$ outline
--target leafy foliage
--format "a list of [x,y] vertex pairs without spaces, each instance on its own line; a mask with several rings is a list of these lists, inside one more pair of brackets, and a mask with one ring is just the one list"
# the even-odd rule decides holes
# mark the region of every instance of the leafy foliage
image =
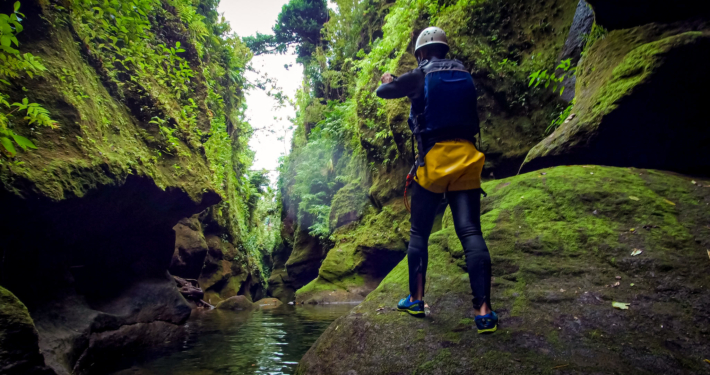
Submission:
[[321,29],[329,17],[326,0],[292,0],[283,6],[273,30],[273,35],[259,33],[255,36],[248,36],[243,38],[244,42],[255,54],[276,53],[285,53],[290,46],[296,45],[296,51],[300,62],[307,61],[321,42]]
[[263,185],[265,173],[250,171],[254,153],[247,145],[254,130],[245,118],[244,89],[249,85],[243,75],[253,54],[217,12],[219,0],[70,0],[72,8],[68,15],[89,58],[100,62],[100,69],[110,81],[127,92],[138,93],[144,101],[151,104],[140,108],[158,134],[144,136],[156,147],[157,157],[173,165],[172,173],[180,179],[189,173],[190,160],[204,151],[211,173],[207,177],[223,197],[222,202],[211,209],[212,218],[226,231],[223,236],[244,254],[253,272],[263,275],[268,273],[266,255],[278,236],[278,232],[264,227],[265,217],[274,217],[276,213],[263,207],[270,193]]
[[561,112],[560,112],[559,116],[552,120],[552,121],[545,131],[546,134],[551,132],[561,125],[569,121],[575,104],[574,98],[573,101]]
[[539,70],[531,74],[529,78],[530,78],[529,86],[537,87],[544,84],[545,89],[552,85],[552,91],[555,92],[559,89],[559,94],[562,95],[565,88],[561,83],[569,76],[573,76],[576,71],[576,67],[571,67],[571,59],[567,59],[560,62],[560,64],[556,67],[555,71],[562,71],[559,75],[554,72],[550,73],[546,70],[543,71]]
[[[10,86],[9,79],[20,79],[25,73],[30,79],[37,75],[41,75],[47,70],[39,59],[29,53],[21,54],[17,48],[19,44],[16,35],[24,30],[20,20],[26,16],[19,12],[21,5],[19,1],[13,4],[14,12],[9,15],[0,13],[0,86]],[[24,150],[37,148],[32,141],[15,133],[10,127],[14,118],[13,114],[24,111],[26,115],[23,119],[27,121],[29,125],[35,124],[53,128],[58,125],[52,120],[48,111],[37,103],[30,103],[26,97],[21,102],[9,103],[10,97],[0,91],[0,104],[11,110],[8,114],[0,112],[0,143],[8,155],[13,156],[17,153],[13,142]]]

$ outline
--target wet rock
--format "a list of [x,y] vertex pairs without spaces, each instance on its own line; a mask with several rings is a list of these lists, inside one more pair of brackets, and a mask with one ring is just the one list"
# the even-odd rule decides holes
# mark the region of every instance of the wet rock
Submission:
[[528,153],[521,171],[528,171],[555,165],[584,164],[596,164],[664,169],[687,173],[708,174],[710,170],[710,152],[706,146],[710,140],[710,129],[706,125],[705,101],[702,94],[710,83],[710,71],[695,62],[710,59],[710,31],[692,25],[674,26],[650,24],[639,28],[613,31],[593,45],[577,70],[577,98],[573,112],[576,116],[561,126]]
[[[544,179],[536,172],[482,185],[490,195],[482,200],[482,225],[494,267],[492,305],[502,319],[497,333],[485,337],[475,332],[468,275],[457,263],[460,243],[451,225],[431,235],[426,300],[431,310],[426,318],[418,319],[391,309],[408,291],[407,263],[403,260],[358,307],[332,323],[301,360],[296,373],[309,375],[354,373],[363,374],[464,374],[474,368],[484,374],[548,372],[557,367],[574,374],[638,373],[703,373],[707,364],[699,361],[710,349],[710,334],[705,328],[710,321],[707,292],[710,287],[710,265],[704,248],[693,241],[692,233],[707,233],[703,226],[710,218],[710,211],[693,203],[710,194],[692,187],[685,178],[663,172],[644,170],[642,179],[636,169],[583,166],[547,168]],[[620,261],[639,262],[644,256],[654,270],[662,265],[670,281],[682,276],[669,290],[661,288],[668,280],[626,274]],[[641,216],[671,225],[661,240],[650,230],[630,236],[620,235]],[[618,277],[635,282],[633,288],[625,283],[611,289],[603,285]],[[629,251],[641,241],[647,246],[643,256],[631,257]],[[613,309],[612,301],[630,302],[629,310]],[[664,199],[689,202],[675,207],[664,203]],[[631,191],[640,201],[628,200]],[[532,251],[519,251],[523,243]]]
[[206,241],[203,234],[200,222],[197,216],[193,216],[189,218],[183,218],[174,228],[176,234],[175,249],[169,270],[171,274],[186,278],[197,279],[199,276],[204,264],[208,249]]
[[597,24],[611,30],[630,28],[654,22],[666,23],[684,20],[691,18],[710,18],[710,4],[704,1],[686,0],[680,0],[671,2],[660,0],[587,0],[593,7]]
[[89,342],[86,350],[77,361],[73,374],[78,375],[105,374],[132,365],[137,358],[148,358],[167,354],[181,348],[188,336],[188,333],[184,326],[178,326],[166,322],[157,321],[149,323],[140,323],[122,326],[115,330],[92,333],[89,337]]
[[[175,287],[175,282],[166,272],[163,278],[146,279],[135,282],[125,290],[115,295],[107,295],[102,298],[90,298],[66,290],[67,295],[31,309],[40,335],[40,347],[47,361],[47,365],[53,368],[59,374],[70,374],[71,369],[77,373],[81,373],[98,364],[92,362],[91,358],[103,358],[103,354],[94,354],[90,346],[93,335],[100,332],[118,331],[113,337],[119,337],[123,327],[139,324],[148,324],[158,321],[163,322],[160,327],[179,330],[179,325],[185,322],[190,315],[191,308]],[[111,343],[138,348],[143,345],[141,341],[130,343],[134,339],[140,340],[140,336],[128,336],[121,339],[114,339],[104,342],[98,347],[109,352]],[[57,317],[61,317],[61,324],[57,324]],[[113,350],[120,351],[121,347],[114,347]]]
[[258,307],[258,302],[256,303],[251,302],[249,299],[242,295],[231,297],[219,303],[215,307],[216,309],[225,310],[248,310],[253,309]]
[[44,358],[40,352],[38,344],[38,333],[26,307],[9,291],[0,286],[0,373],[8,375],[51,375],[56,374],[45,366]]
[[256,306],[263,309],[275,308],[284,305],[282,304],[284,303],[277,299],[273,298],[264,298],[254,303],[254,306]]

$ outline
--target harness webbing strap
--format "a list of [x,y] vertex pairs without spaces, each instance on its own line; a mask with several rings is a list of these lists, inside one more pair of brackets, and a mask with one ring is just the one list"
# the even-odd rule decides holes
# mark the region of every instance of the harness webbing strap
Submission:
[[403,198],[405,207],[411,214],[411,207],[409,201],[407,197],[408,189],[412,184],[416,173],[417,167],[416,162],[415,164],[412,168],[407,176],[405,186],[404,192],[404,196]]

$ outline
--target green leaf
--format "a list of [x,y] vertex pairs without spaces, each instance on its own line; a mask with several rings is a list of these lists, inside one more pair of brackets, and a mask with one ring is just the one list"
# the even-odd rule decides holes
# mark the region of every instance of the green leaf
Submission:
[[12,136],[14,140],[19,146],[25,150],[28,148],[35,149],[37,149],[33,142],[32,142],[28,139],[22,136],[14,134],[12,134]]
[[16,151],[10,139],[5,137],[0,137],[0,143],[13,157],[16,153]]
[[630,305],[630,303],[619,302],[613,301],[612,304],[613,307],[619,309],[624,310],[628,310]]
[[17,2],[14,3],[14,12],[18,12],[20,8],[21,4],[18,0]]

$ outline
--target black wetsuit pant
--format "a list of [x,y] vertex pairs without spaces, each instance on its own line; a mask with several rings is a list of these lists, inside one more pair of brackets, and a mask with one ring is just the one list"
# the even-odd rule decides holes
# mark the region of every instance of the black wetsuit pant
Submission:
[[[445,193],[452,211],[455,230],[463,246],[473,297],[473,307],[479,310],[484,302],[491,308],[490,300],[491,282],[491,258],[485,242],[482,236],[480,220],[480,201],[481,189]],[[437,208],[441,202],[444,194],[430,192],[415,182],[412,190],[411,237],[408,250],[409,280],[410,295],[415,296],[418,288],[418,275],[421,271],[425,284],[428,259],[428,241],[436,215]]]

